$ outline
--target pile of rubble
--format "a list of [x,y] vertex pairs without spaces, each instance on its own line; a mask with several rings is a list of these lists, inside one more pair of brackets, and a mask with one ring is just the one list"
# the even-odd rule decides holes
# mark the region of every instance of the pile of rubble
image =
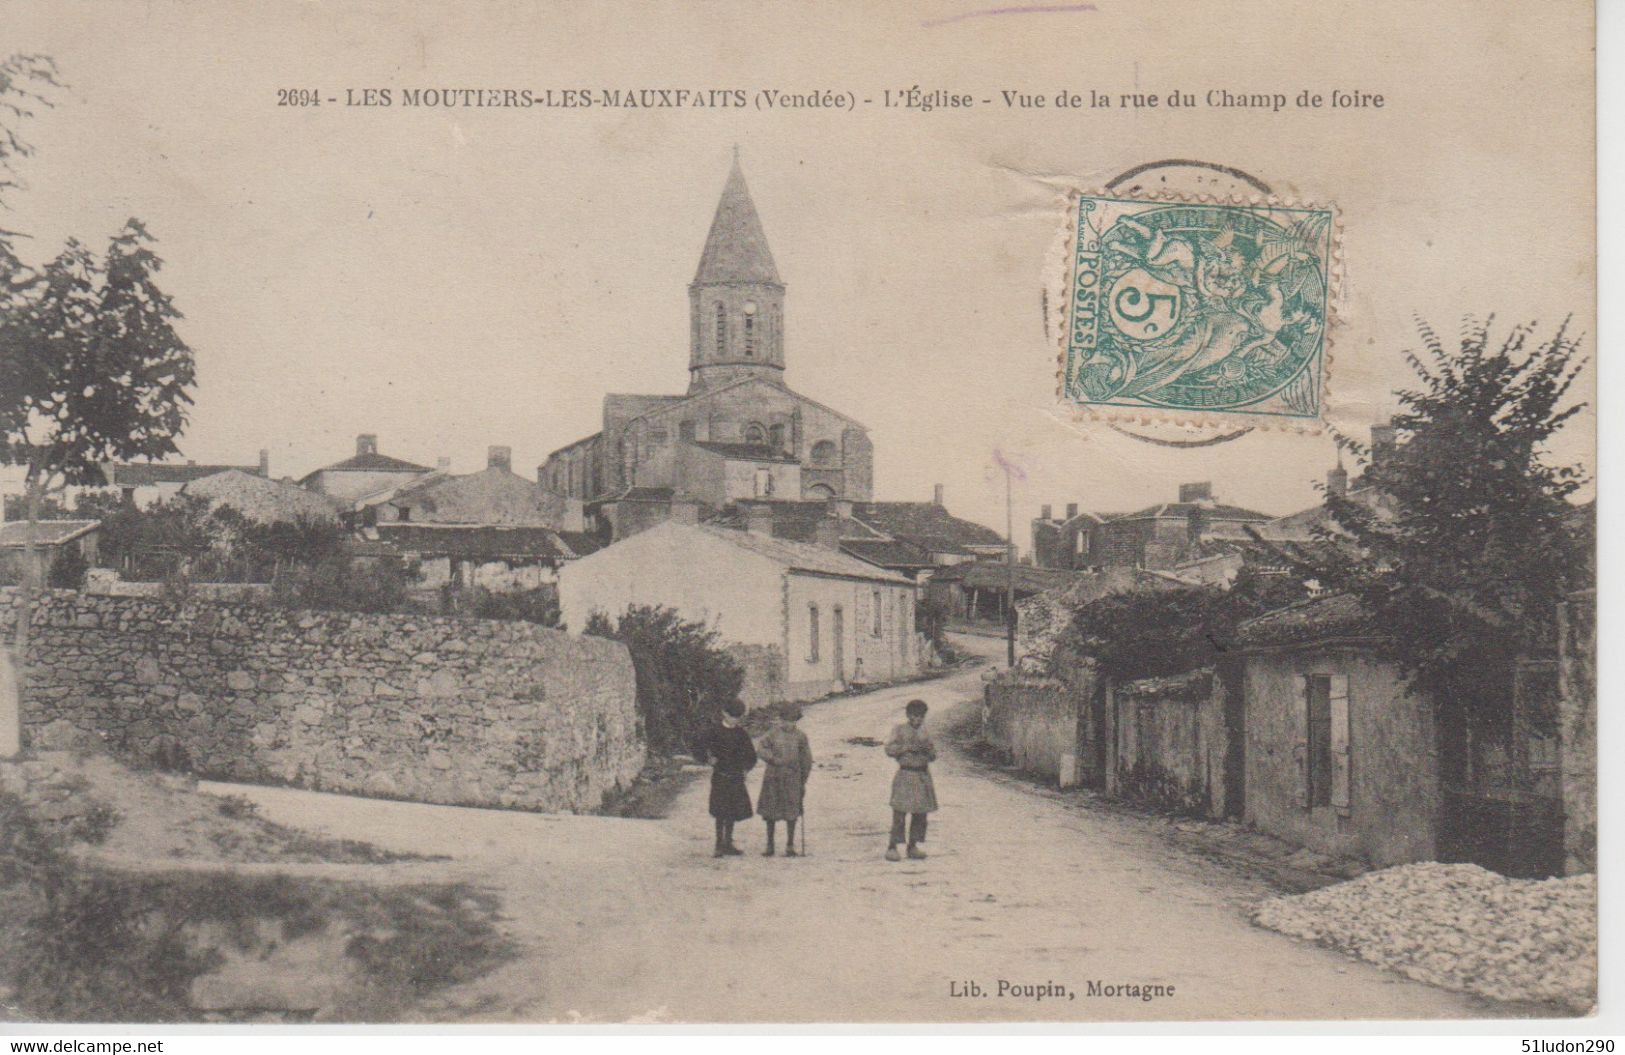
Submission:
[[1598,921],[1596,875],[1540,880],[1512,880],[1474,865],[1423,863],[1391,868],[1305,894],[1268,900],[1255,909],[1254,921],[1264,927],[1328,945],[1421,982],[1499,1000],[1559,1003],[1583,1013],[1596,1002]]

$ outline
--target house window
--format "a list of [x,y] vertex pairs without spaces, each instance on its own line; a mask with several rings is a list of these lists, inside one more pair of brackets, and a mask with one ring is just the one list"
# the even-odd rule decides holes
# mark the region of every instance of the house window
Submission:
[[664,446],[669,441],[669,434],[667,430],[663,428],[656,428],[651,430],[650,435],[650,443],[654,446]]
[[722,302],[716,302],[715,307],[715,349],[717,356],[726,355],[726,311]]
[[755,471],[755,497],[764,497],[771,496],[774,492],[772,472],[768,467],[757,467]]
[[781,451],[785,450],[786,431],[784,424],[775,424],[770,427],[770,442],[772,447],[776,450]]
[[695,423],[690,420],[686,420],[679,423],[679,439],[686,441],[693,441],[695,438]]
[[872,606],[873,610],[872,635],[877,638],[881,637],[883,633],[883,611],[882,607],[883,601],[882,592],[877,589],[872,591]]
[[820,658],[820,613],[817,605],[810,605],[809,610],[809,662],[816,663]]
[[1348,678],[1344,675],[1310,675],[1300,678],[1305,733],[1304,754],[1304,804],[1312,808],[1330,806],[1346,812],[1350,807],[1350,719],[1348,703]]

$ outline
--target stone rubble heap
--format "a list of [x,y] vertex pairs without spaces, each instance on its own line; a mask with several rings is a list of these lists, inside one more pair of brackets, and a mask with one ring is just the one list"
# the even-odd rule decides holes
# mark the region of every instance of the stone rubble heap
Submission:
[[1391,868],[1305,894],[1266,900],[1254,911],[1254,921],[1264,927],[1325,944],[1421,982],[1504,1001],[1556,1002],[1582,1013],[1595,1005],[1597,981],[1597,888],[1595,874],[1543,880],[1512,880],[1471,864],[1420,863]]

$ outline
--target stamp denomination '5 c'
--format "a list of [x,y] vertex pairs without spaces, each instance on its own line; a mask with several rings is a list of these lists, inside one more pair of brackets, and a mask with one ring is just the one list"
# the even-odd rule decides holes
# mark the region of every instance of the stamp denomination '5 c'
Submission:
[[1081,194],[1070,203],[1075,211],[1063,351],[1061,397],[1069,403],[1102,408],[1127,408],[1125,416],[1148,416],[1198,423],[1229,415],[1318,421],[1322,411],[1337,224],[1331,209],[1207,200],[1140,200]]

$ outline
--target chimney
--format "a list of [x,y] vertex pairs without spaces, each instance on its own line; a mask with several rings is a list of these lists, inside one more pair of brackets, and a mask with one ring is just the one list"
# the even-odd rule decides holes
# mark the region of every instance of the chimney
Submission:
[[772,536],[774,519],[772,507],[766,503],[752,503],[745,506],[747,529],[749,533],[768,537]]
[[1043,504],[1041,507],[1041,519],[1047,521],[1052,520],[1053,508],[1051,504]]
[[1070,520],[1076,517],[1078,513],[1079,507],[1078,503],[1068,503],[1066,506],[1066,519]]
[[502,445],[493,445],[488,448],[488,468],[499,468],[511,472],[511,447]]
[[266,479],[270,478],[269,455],[268,449],[261,448],[258,453],[258,475]]
[[451,458],[448,456],[439,456],[437,459],[436,470],[442,472],[446,472],[450,470],[451,466]]
[[378,450],[378,439],[376,434],[358,434],[356,441],[356,454],[359,456],[363,455],[376,454]]
[[1189,503],[1213,500],[1212,485],[1210,481],[1186,483],[1179,485],[1178,498],[1179,503]]
[[944,485],[938,483],[934,485],[933,500],[933,504],[939,507],[944,507]]
[[820,517],[814,524],[814,542],[821,547],[832,550],[840,550],[840,521],[835,515]]

